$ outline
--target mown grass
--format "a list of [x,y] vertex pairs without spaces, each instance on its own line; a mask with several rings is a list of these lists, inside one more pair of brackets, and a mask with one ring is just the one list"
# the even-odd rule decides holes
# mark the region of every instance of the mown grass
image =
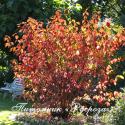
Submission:
[[9,120],[9,116],[13,115],[11,114],[16,114],[18,112],[7,111],[3,110],[5,111],[1,111],[0,114],[0,125],[23,125],[23,124],[16,121],[14,121],[10,119]]

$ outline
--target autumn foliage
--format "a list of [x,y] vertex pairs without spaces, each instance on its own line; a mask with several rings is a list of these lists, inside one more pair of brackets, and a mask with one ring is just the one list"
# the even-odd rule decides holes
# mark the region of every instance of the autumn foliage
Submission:
[[[47,27],[43,27],[43,23],[31,18],[28,19],[27,22],[24,22],[19,25],[19,33],[13,35],[15,36],[15,41],[13,41],[10,38],[6,37],[5,40],[6,41],[5,45],[19,57],[19,63],[13,62],[15,75],[24,78],[25,82],[26,91],[25,92],[25,97],[35,102],[39,103],[44,104],[48,107],[60,107],[64,108],[69,107],[72,101],[77,97],[81,97],[85,94],[89,95],[90,98],[96,101],[101,105],[102,104],[109,106],[111,98],[117,95],[117,92],[113,92],[107,93],[107,87],[110,86],[115,85],[116,81],[110,78],[108,74],[110,73],[110,65],[118,61],[124,60],[120,58],[115,59],[114,60],[112,56],[119,47],[123,45],[125,37],[124,36],[125,34],[124,29],[121,33],[113,34],[109,25],[99,27],[98,24],[100,18],[99,14],[94,14],[90,21],[88,18],[88,14],[86,11],[83,15],[84,19],[81,25],[73,20],[67,23],[61,16],[61,14],[58,10],[55,15],[51,19],[48,23]],[[21,38],[18,34],[23,33]]]

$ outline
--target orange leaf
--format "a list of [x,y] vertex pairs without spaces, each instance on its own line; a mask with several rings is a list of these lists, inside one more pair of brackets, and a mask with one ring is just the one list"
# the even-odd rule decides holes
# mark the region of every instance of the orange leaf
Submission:
[[19,37],[18,35],[15,35],[15,36],[16,41]]
[[5,42],[5,47],[10,47],[11,45],[8,41],[6,44]]

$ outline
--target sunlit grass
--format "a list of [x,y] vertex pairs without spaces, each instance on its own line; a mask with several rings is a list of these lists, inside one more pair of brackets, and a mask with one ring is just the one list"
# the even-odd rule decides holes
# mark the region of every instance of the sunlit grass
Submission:
[[9,118],[13,115],[18,113],[17,112],[9,111],[1,111],[0,114],[0,125],[22,125],[22,124],[11,119]]

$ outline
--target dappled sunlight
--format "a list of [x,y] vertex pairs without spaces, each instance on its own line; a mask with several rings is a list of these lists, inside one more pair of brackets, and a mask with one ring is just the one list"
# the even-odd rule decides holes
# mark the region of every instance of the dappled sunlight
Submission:
[[0,111],[0,125],[2,124],[2,125],[6,124],[4,125],[12,125],[17,123],[18,124],[16,121],[16,118],[17,112],[10,111],[6,110],[7,111]]

